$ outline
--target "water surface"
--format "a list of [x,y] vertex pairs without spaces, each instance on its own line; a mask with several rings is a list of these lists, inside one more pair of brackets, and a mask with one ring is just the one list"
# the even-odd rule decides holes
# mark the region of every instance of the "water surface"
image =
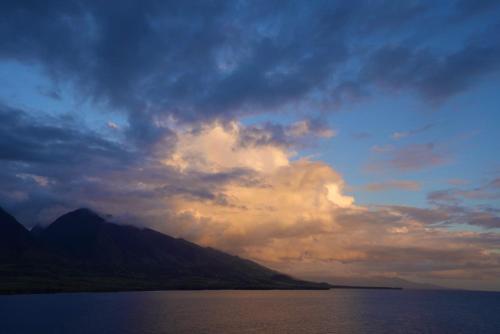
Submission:
[[0,334],[64,333],[79,334],[98,333],[119,334],[146,333],[151,334],[174,333],[263,333],[414,333],[500,333],[500,293],[444,291],[376,290],[332,290],[328,291],[185,291],[67,294],[0,296]]

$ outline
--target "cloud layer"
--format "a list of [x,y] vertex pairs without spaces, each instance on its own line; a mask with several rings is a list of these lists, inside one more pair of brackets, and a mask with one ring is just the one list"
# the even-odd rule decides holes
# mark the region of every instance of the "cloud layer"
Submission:
[[[379,2],[363,1],[350,4],[332,1],[314,3],[262,1],[227,1],[182,4],[176,1],[161,1],[147,0],[139,3],[106,1],[50,1],[41,6],[26,1],[5,1],[1,5],[0,59],[39,64],[53,78],[59,81],[70,81],[84,97],[94,101],[103,101],[128,114],[131,134],[142,140],[155,140],[162,134],[154,122],[169,115],[189,121],[218,117],[225,117],[294,107],[299,103],[334,111],[340,102],[355,100],[382,86],[392,89],[406,89],[416,91],[432,101],[442,101],[473,85],[477,78],[493,73],[499,69],[498,27],[485,24],[483,29],[473,32],[463,47],[437,50],[425,44],[426,39],[440,32],[459,29],[458,23],[485,12],[478,9],[463,14],[468,5],[458,2],[452,10],[429,2]],[[427,20],[427,29],[415,29],[417,22]]]

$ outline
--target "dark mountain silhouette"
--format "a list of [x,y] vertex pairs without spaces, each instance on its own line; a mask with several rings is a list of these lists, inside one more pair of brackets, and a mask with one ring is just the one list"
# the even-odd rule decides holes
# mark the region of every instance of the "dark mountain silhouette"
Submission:
[[34,241],[32,236],[29,231],[12,216],[0,207],[0,259],[4,259],[12,257],[16,257],[18,258],[22,257],[30,250],[34,247]]
[[89,209],[79,209],[62,216],[46,228],[35,228],[32,234],[6,212],[0,210],[0,253],[0,293],[34,292],[86,291],[153,290],[176,289],[327,289],[329,285],[298,280],[255,263],[214,249],[200,246],[182,239],[174,238],[150,229],[114,224],[107,221]]
[[44,229],[44,227],[40,225],[37,225],[32,228],[31,228],[30,232],[33,236],[37,237],[41,234]]

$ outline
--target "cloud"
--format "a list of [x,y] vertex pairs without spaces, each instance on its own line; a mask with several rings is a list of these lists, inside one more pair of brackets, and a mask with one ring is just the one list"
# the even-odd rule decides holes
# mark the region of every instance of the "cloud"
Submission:
[[397,149],[389,160],[389,164],[393,167],[402,170],[417,170],[432,166],[436,166],[441,165],[447,162],[447,158],[444,153],[438,151],[434,143],[429,143],[425,144],[413,144]]
[[227,171],[236,168],[248,169],[260,172],[271,172],[278,168],[289,164],[288,153],[283,149],[270,144],[256,145],[241,145],[239,140],[240,138],[241,127],[235,122],[223,125],[219,123],[210,124],[194,130],[179,134],[177,140],[176,149],[172,155],[163,162],[167,165],[175,167],[180,170],[193,170],[206,171],[214,173]]
[[59,101],[62,100],[62,97],[60,92],[56,90],[52,89],[47,89],[43,87],[38,87],[38,91],[43,95],[52,99],[55,100]]
[[[229,247],[224,243],[237,243],[242,247],[258,236],[259,244],[264,243],[282,234],[287,235],[295,230],[313,234],[329,230],[328,219],[332,208],[353,206],[353,198],[342,193],[343,182],[339,175],[326,164],[306,160],[288,161],[289,153],[278,147],[272,147],[268,144],[260,146],[238,146],[239,136],[242,132],[239,125],[233,124],[223,127],[219,124],[212,124],[199,131],[181,134],[173,155],[182,160],[182,164],[175,165],[184,171],[216,173],[242,168],[250,171],[255,179],[250,183],[233,179],[221,185],[219,189],[219,196],[225,199],[221,202],[181,197],[172,200],[175,210],[183,217],[188,216],[200,221],[209,221],[213,224],[223,226],[223,233],[218,227],[216,237],[209,231],[202,233],[204,242],[211,242],[223,247]],[[216,149],[221,155],[215,154],[210,148]],[[307,228],[298,228],[304,224]]]
[[427,197],[428,202],[435,207],[441,210],[445,210],[449,212],[450,218],[449,224],[467,224],[472,226],[481,227],[485,229],[496,229],[500,228],[500,212],[495,201],[500,198],[500,193],[498,187],[495,187],[496,178],[491,181],[486,182],[477,187],[468,189],[460,188],[454,188],[434,191],[429,193]]
[[372,171],[395,170],[405,172],[421,170],[446,164],[450,161],[449,153],[441,146],[439,146],[432,142],[422,144],[412,144],[396,147],[389,145],[382,146],[376,145],[371,148],[371,151],[377,154],[366,166],[367,170]]
[[72,207],[81,203],[81,199],[71,197],[67,192],[67,188],[78,187],[78,183],[88,178],[103,174],[111,170],[120,170],[132,164],[139,155],[119,144],[105,139],[76,123],[66,122],[49,117],[43,117],[33,118],[25,111],[0,105],[0,163],[2,167],[0,171],[0,182],[2,186],[0,197],[5,205],[17,207],[22,218],[29,222],[35,221],[36,213],[43,207],[54,205],[65,205]]
[[87,99],[107,102],[118,110],[128,112],[132,135],[139,136],[147,126],[150,133],[154,130],[154,120],[172,114],[183,121],[232,116],[280,106],[300,99],[330,79],[338,64],[346,60],[348,54],[342,25],[330,25],[330,16],[318,17],[317,13],[336,13],[337,4],[326,4],[321,9],[298,4],[290,4],[281,8],[272,3],[232,2],[185,4],[168,1],[161,3],[147,0],[140,3],[124,5],[117,2],[88,1],[84,3],[49,1],[43,8],[20,2],[2,4],[2,23],[0,34],[0,59],[40,64],[53,79],[71,81]]
[[414,89],[425,98],[432,102],[440,102],[465,90],[475,83],[479,77],[485,76],[500,69],[500,44],[495,42],[493,37],[497,32],[495,28],[479,34],[475,39],[470,41],[461,49],[442,57],[435,55],[430,50],[423,48],[413,48],[405,46],[393,46],[387,45],[374,52],[371,58],[365,65],[361,72],[361,81],[368,81],[393,90],[399,90],[403,88]]
[[491,229],[494,228],[500,228],[500,215],[489,212],[472,212],[467,215],[466,220],[468,224],[473,225],[479,226]]
[[[246,1],[186,4],[173,1],[144,0],[139,3],[124,4],[116,1],[95,1],[75,2],[48,1],[43,7],[26,2],[4,2],[1,8],[0,59],[39,66],[45,74],[58,82],[69,83],[88,101],[105,103],[117,111],[126,113],[130,125],[128,136],[146,143],[162,139],[163,134],[156,121],[171,117],[187,122],[234,118],[243,115],[299,109],[328,111],[369,96],[374,85],[380,84],[396,89],[408,88],[418,91],[428,100],[442,100],[459,93],[472,86],[487,74],[498,69],[499,49],[494,28],[481,32],[482,25],[473,31],[480,36],[471,39],[459,50],[431,49],[426,41],[438,32],[454,26],[445,16],[452,16],[447,6],[416,2],[392,3],[364,1],[353,3],[337,1],[307,3],[293,2],[287,3]],[[429,30],[407,42],[407,35],[416,29],[423,18],[429,23]],[[455,8],[482,7],[465,2]]]
[[115,123],[111,121],[108,121],[106,124],[108,128],[115,130],[119,129],[120,127]]
[[371,151],[375,153],[382,153],[389,152],[394,150],[394,146],[390,145],[375,145],[371,147]]
[[324,138],[329,138],[333,137],[337,135],[336,131],[327,127],[319,121],[303,120],[304,121],[299,121],[292,124],[285,130],[286,134],[293,137],[302,137],[310,135],[317,137]]
[[99,160],[104,164],[108,157],[126,158],[128,152],[119,144],[106,140],[86,129],[83,129],[75,124],[71,127],[59,125],[60,120],[42,120],[30,117],[25,111],[0,105],[0,160],[55,165],[69,164],[73,166],[81,162]]
[[[445,204],[458,204],[467,201],[486,201],[500,199],[500,188],[498,185],[498,179],[494,179],[476,187],[462,188],[457,187],[449,189],[439,190],[434,191],[428,194],[427,198],[429,202],[440,205]],[[462,182],[456,183],[453,185],[462,186],[468,184]]]
[[[297,271],[305,273],[318,270],[324,274],[359,275],[375,274],[384,275],[398,275],[409,278],[428,278],[447,274],[449,279],[456,280],[474,277],[475,280],[484,280],[482,284],[488,284],[493,287],[498,287],[498,281],[492,272],[498,273],[500,260],[495,245],[498,235],[494,233],[468,232],[456,232],[434,225],[450,217],[445,211],[407,207],[380,207],[371,209],[359,207],[339,210],[334,213],[335,232],[317,237],[310,243],[303,241],[299,243],[301,247],[295,251],[296,256],[288,258],[292,266]],[[295,248],[290,244],[288,251],[293,254]],[[322,259],[319,264],[312,259]],[[305,248],[307,252],[299,252]],[[312,262],[314,266],[307,265]]]
[[366,132],[355,132],[357,133],[353,133],[352,136],[354,139],[361,140],[367,139],[373,136],[371,135],[373,134]]
[[37,175],[29,174],[17,174],[16,176],[24,180],[29,179],[33,180],[37,184],[42,187],[46,187],[48,186],[50,181],[49,180],[47,177]]
[[315,119],[305,119],[288,124],[278,124],[269,122],[248,126],[241,128],[240,141],[240,145],[245,146],[268,144],[290,149],[297,149],[316,146],[320,140],[324,140],[332,138],[337,135],[337,131],[329,127],[327,123],[323,120],[314,118]]
[[500,178],[495,178],[497,179],[492,180],[489,184],[490,187],[496,189],[500,189]]
[[202,241],[226,249],[234,250],[251,255],[261,247],[277,239],[287,238],[292,231],[300,232],[296,237],[302,237],[322,233],[328,233],[331,229],[330,217],[332,209],[338,207],[350,207],[353,203],[353,198],[342,193],[343,183],[336,172],[329,167],[321,163],[305,161],[296,161],[287,166],[281,167],[269,174],[258,174],[258,182],[250,185],[233,182],[221,186],[220,193],[227,200],[221,203],[213,201],[193,200],[182,198],[174,200],[174,209],[182,215],[189,215],[201,221],[210,221],[212,225],[224,227],[221,235],[220,229],[215,229],[218,234],[214,235],[209,230],[202,234]]
[[414,191],[418,191],[422,188],[419,182],[408,180],[390,180],[385,182],[374,183],[368,184],[363,187],[366,191],[378,192],[378,191],[401,190]]
[[267,123],[263,125],[243,126],[239,123],[234,121],[224,123],[216,121],[193,127],[189,127],[177,133],[176,144],[177,150],[170,156],[164,160],[165,164],[183,171],[187,169],[214,172],[221,172],[236,168],[247,169],[260,172],[269,172],[274,170],[278,167],[289,165],[289,159],[295,154],[290,148],[306,144],[317,138],[329,138],[335,135],[335,132],[324,125],[310,120],[302,120],[286,126]]
[[468,0],[460,0],[455,3],[455,8],[457,13],[453,20],[461,20],[470,18],[482,14],[487,13],[494,10],[498,6],[498,2],[493,0],[484,0],[480,1]]
[[393,138],[391,139],[398,140],[406,137],[410,137],[419,134],[428,130],[433,126],[430,124],[425,125],[425,126],[407,131],[394,132],[391,137]]
[[368,97],[368,93],[365,89],[360,83],[352,81],[347,81],[339,84],[333,89],[331,95],[333,99],[335,105],[339,106],[348,103],[358,102]]
[[459,202],[458,200],[451,191],[447,190],[439,190],[431,192],[427,196],[427,200],[431,202],[432,203],[445,203],[443,202],[456,204]]
[[447,183],[453,186],[456,186],[465,185],[469,183],[469,181],[464,179],[460,179],[454,178],[456,179],[451,179],[447,180]]
[[430,208],[432,209],[424,208],[420,208],[408,206],[389,206],[390,210],[394,210],[403,215],[409,218],[424,224],[435,224],[445,222],[450,219],[450,214],[447,210],[439,208]]

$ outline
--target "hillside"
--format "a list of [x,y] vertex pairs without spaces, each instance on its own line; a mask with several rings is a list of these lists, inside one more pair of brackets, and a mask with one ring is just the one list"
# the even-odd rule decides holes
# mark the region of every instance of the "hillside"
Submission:
[[0,293],[90,291],[153,290],[178,289],[328,289],[329,285],[299,280],[267,268],[251,261],[210,248],[200,246],[182,239],[172,237],[150,229],[115,224],[107,221],[89,209],[79,209],[61,216],[46,228],[37,228],[32,234],[6,212],[0,209],[0,236],[1,240],[0,257]]

